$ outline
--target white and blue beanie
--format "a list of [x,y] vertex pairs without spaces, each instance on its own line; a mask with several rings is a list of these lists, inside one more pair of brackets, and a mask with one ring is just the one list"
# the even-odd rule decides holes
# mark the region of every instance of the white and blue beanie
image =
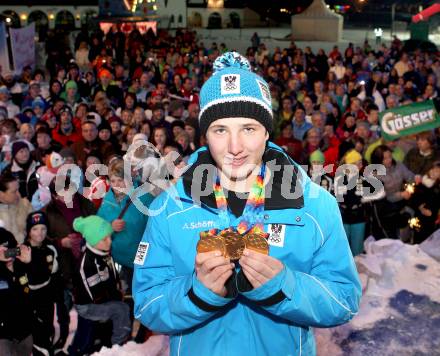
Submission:
[[211,123],[218,119],[239,117],[250,118],[257,120],[271,133],[273,128],[273,117],[270,91],[269,86],[265,80],[257,74],[253,73],[249,61],[237,52],[226,52],[215,60],[213,65],[214,73],[204,84],[201,89],[200,96],[200,109],[199,120],[201,133],[205,134]]

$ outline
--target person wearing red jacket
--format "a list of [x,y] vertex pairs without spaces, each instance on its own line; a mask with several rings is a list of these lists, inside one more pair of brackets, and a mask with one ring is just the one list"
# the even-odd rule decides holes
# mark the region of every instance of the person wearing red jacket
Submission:
[[52,135],[53,139],[64,147],[70,146],[72,144],[81,140],[80,122],[72,118],[72,113],[69,107],[65,106],[60,112],[60,121],[52,131]]

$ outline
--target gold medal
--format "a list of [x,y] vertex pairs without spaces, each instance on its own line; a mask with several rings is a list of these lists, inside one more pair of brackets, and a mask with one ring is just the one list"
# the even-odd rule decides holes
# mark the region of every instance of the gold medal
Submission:
[[233,261],[240,259],[245,248],[267,255],[269,254],[269,245],[267,241],[268,233],[258,232],[250,232],[243,236],[233,229],[229,228],[219,232],[207,231],[200,232],[200,239],[197,244],[197,253],[204,253],[214,251],[220,251],[225,258],[228,258]]
[[267,255],[269,254],[269,245],[267,239],[267,234],[265,233],[251,233],[253,232],[246,234],[243,239],[244,239],[245,244],[246,248],[257,252],[260,253]]
[[225,247],[225,257],[231,260],[239,260],[242,255],[245,245],[244,241],[242,237],[239,233],[232,231],[228,230],[220,233],[220,237],[223,239]]
[[198,241],[197,246],[197,253],[204,253],[214,251],[220,251],[222,255],[225,255],[225,247],[224,243],[222,239],[214,236],[213,236],[202,238]]

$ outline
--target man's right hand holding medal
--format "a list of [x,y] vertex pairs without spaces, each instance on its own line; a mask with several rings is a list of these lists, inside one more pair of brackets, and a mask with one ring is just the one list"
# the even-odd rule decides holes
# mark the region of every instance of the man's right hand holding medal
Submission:
[[222,297],[226,296],[227,292],[225,285],[226,281],[230,278],[233,273],[235,266],[230,260],[224,257],[221,251],[211,251],[209,252],[197,253],[195,261],[195,267],[197,279],[206,287],[218,295]]

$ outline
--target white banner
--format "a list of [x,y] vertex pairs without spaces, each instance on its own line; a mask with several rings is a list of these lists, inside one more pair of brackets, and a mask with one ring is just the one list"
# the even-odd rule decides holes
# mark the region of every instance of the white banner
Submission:
[[13,57],[14,67],[16,73],[20,73],[24,67],[30,65],[33,69],[35,65],[35,23],[32,23],[28,26],[23,28],[15,29],[11,28],[10,31],[12,53]]
[[0,22],[0,73],[4,74],[10,70],[9,65],[8,51],[6,33],[6,29],[5,24],[4,22]]

